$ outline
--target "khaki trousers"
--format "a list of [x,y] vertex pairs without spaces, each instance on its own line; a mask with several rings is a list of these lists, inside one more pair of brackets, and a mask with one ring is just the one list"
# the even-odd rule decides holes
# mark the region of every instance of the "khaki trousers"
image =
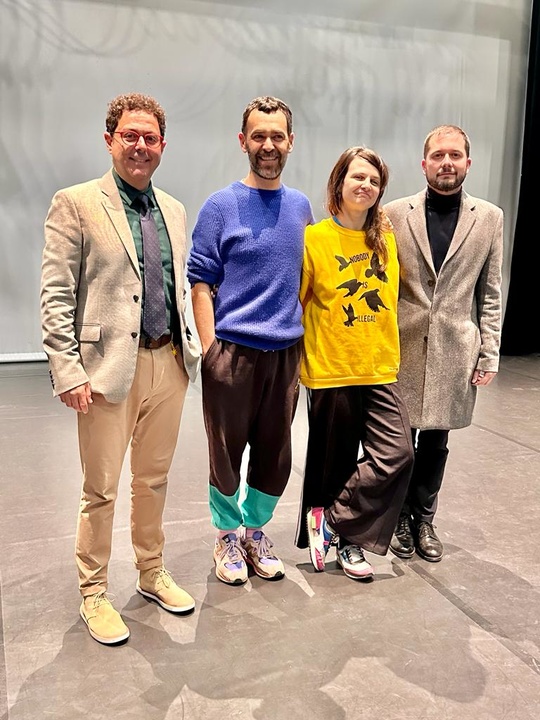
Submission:
[[122,466],[128,446],[131,440],[131,533],[136,566],[140,571],[161,566],[164,541],[162,519],[167,487],[167,477],[176,445],[183,403],[188,383],[187,374],[177,361],[169,344],[155,350],[140,348],[134,380],[128,396],[122,403],[110,403],[101,395],[95,393],[87,415],[78,412],[79,447],[83,473],[83,482],[76,538],[76,557],[81,595],[86,596],[107,590],[107,572],[111,551],[114,509]]

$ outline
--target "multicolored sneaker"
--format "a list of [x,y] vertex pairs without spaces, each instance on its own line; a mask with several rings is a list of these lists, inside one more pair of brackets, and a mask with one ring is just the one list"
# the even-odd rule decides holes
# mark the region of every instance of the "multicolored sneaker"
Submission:
[[277,580],[284,577],[284,567],[282,562],[272,551],[273,543],[265,534],[262,530],[256,530],[250,535],[245,535],[241,540],[242,546],[248,563],[252,566],[255,573],[260,577],[269,580]]
[[306,517],[309,548],[311,561],[316,571],[323,571],[325,567],[325,559],[330,547],[337,544],[339,538],[329,525],[326,520],[323,507],[316,507],[308,509]]
[[365,558],[362,549],[357,545],[353,544],[349,544],[337,550],[337,562],[342,568],[346,576],[355,580],[368,580],[372,578],[374,573],[373,567]]
[[240,585],[246,583],[248,578],[247,567],[244,553],[236,534],[233,532],[226,534],[223,538],[216,538],[214,553],[214,559],[216,566],[216,575],[218,579],[227,584],[234,585]]

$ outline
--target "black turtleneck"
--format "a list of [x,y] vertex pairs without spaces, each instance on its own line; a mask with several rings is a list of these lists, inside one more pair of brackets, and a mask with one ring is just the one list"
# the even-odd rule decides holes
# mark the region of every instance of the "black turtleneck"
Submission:
[[446,256],[457,225],[462,196],[461,189],[456,193],[448,195],[442,195],[428,186],[427,190],[425,211],[428,237],[430,243],[433,261],[436,273],[438,274]]

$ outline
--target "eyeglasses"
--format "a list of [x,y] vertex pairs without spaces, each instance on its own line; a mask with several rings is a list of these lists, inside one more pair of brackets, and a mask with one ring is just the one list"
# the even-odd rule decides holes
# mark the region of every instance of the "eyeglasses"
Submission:
[[148,133],[142,134],[132,130],[125,131],[114,131],[114,134],[120,135],[122,142],[127,146],[136,146],[138,143],[140,138],[143,137],[146,146],[150,148],[155,148],[162,144],[164,138],[161,136],[154,133]]

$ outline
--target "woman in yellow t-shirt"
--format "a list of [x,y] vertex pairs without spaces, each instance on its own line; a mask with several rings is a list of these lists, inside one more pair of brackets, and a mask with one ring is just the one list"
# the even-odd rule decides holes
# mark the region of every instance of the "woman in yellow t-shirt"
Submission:
[[306,228],[303,271],[300,295],[304,310],[304,353],[300,380],[308,389],[309,436],[301,506],[296,542],[299,547],[308,547],[315,570],[323,570],[329,546],[337,545],[337,561],[348,577],[359,580],[371,579],[374,567],[365,559],[363,550],[385,555],[407,490],[413,461],[413,449],[408,416],[398,387],[399,349],[397,314],[399,271],[395,239],[391,227],[379,205],[388,181],[388,168],[380,157],[369,148],[351,147],[341,155],[331,173],[327,188],[327,204],[331,217]]

